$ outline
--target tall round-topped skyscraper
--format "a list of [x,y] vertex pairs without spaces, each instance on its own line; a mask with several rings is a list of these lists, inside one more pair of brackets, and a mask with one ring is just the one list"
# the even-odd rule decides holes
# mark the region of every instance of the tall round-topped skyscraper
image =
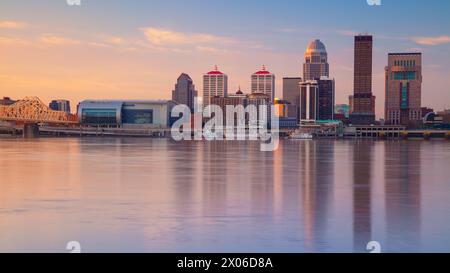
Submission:
[[311,42],[308,47],[305,53],[305,62],[303,66],[303,80],[305,81],[317,79],[323,77],[329,77],[329,66],[327,58],[327,52],[325,46],[320,40],[316,39]]

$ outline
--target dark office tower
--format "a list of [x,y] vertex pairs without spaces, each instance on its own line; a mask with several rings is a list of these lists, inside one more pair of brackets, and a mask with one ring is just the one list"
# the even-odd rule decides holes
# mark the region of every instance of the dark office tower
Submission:
[[369,125],[375,123],[375,98],[372,93],[372,61],[373,41],[373,37],[369,35],[360,35],[355,37],[354,60],[354,95],[350,98],[352,107],[350,118],[351,123],[355,125]]
[[180,104],[182,104],[186,105],[190,108],[192,113],[194,110],[194,101],[198,94],[196,90],[192,80],[188,74],[182,73],[179,77],[175,86],[175,90],[172,91],[172,100]]
[[335,94],[335,83],[334,79],[321,78],[323,79],[318,80],[319,93],[318,98],[319,120],[334,120]]
[[51,110],[58,111],[62,111],[68,113],[72,112],[71,111],[70,105],[70,101],[66,100],[52,100],[49,105],[49,107]]
[[283,99],[289,103],[287,107],[287,117],[292,118],[296,118],[298,122],[299,120],[300,90],[300,85],[299,85],[303,78],[299,77],[286,77],[284,78],[283,79]]

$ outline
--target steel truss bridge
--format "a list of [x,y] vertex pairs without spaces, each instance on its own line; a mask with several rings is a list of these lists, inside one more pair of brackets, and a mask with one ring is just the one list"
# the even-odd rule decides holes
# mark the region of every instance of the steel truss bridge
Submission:
[[26,97],[25,99],[17,101],[17,102],[11,105],[0,105],[0,121],[4,121],[20,123],[38,123],[61,124],[66,124],[77,123],[76,116],[60,111],[56,111],[52,110],[46,105],[37,97]]

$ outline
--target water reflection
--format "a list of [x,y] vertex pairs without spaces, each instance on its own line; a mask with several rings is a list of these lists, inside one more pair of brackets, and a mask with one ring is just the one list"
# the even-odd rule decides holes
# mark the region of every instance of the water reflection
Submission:
[[397,245],[401,245],[404,251],[414,251],[420,247],[421,225],[421,160],[422,142],[404,144],[399,146],[398,143],[387,143],[385,155],[385,191],[386,213],[386,231],[387,237],[386,246],[390,251],[395,251]]
[[83,242],[83,249],[87,251],[180,252],[366,252],[366,244],[372,240],[380,241],[385,251],[393,252],[410,251],[450,251],[450,205],[447,200],[450,192],[450,144],[446,142],[388,142],[323,140],[319,141],[283,141],[276,152],[261,152],[257,142],[190,142],[178,143],[163,139],[88,139],[0,140],[0,234],[0,251],[63,251],[67,241],[76,239]]
[[372,240],[372,226],[371,219],[372,215],[371,206],[372,198],[371,194],[372,174],[372,167],[373,157],[372,159],[373,142],[365,141],[359,141],[354,143],[353,148],[353,229],[354,252],[362,252],[366,251],[366,244]]

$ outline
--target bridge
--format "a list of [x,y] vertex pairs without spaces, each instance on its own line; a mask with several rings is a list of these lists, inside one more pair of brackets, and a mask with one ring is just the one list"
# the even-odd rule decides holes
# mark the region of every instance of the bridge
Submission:
[[76,116],[65,112],[52,110],[37,97],[26,97],[25,99],[17,101],[16,103],[9,105],[0,105],[0,133],[16,134],[20,132],[26,137],[34,137],[39,135],[39,124],[56,125],[69,125],[78,123]]
[[58,124],[72,124],[77,123],[76,116],[60,111],[56,111],[52,110],[43,103],[39,98],[35,97],[26,97],[25,99],[17,101],[17,102],[11,105],[0,105],[0,121],[14,122],[21,124],[37,123]]

